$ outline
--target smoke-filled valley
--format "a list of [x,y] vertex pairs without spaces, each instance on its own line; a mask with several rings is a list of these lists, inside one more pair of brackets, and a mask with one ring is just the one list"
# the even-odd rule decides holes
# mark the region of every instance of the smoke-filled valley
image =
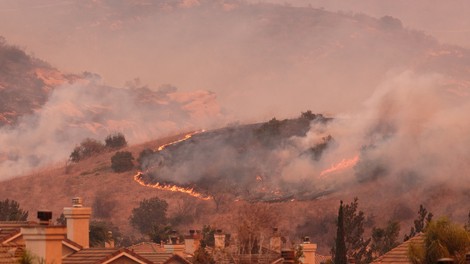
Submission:
[[[319,8],[219,0],[137,1],[94,1],[90,0],[38,6],[50,10],[50,20],[23,6],[21,1],[0,8],[0,12],[25,12],[24,22],[39,21],[31,38],[21,34],[30,30],[19,25],[17,31],[0,16],[0,35],[6,34],[0,43],[0,199],[15,199],[30,210],[51,206],[56,213],[69,196],[82,195],[92,203],[101,191],[117,204],[111,218],[125,231],[131,233],[127,218],[140,199],[157,195],[169,200],[172,215],[191,207],[192,220],[178,227],[209,224],[230,228],[231,209],[243,204],[268,204],[270,210],[287,212],[278,223],[290,235],[309,235],[320,242],[325,253],[332,237],[331,221],[339,201],[358,197],[362,208],[375,216],[375,222],[381,224],[391,219],[402,221],[406,230],[421,203],[437,215],[445,215],[461,223],[468,214],[470,195],[470,120],[470,49],[441,43],[432,36],[408,27],[397,17],[334,12]],[[77,162],[68,159],[74,147],[87,138],[100,140],[115,132],[124,133],[134,158],[135,169],[119,174],[112,172],[109,159],[114,150]],[[206,200],[175,192],[167,192],[150,188],[156,184],[181,187],[202,194]]]

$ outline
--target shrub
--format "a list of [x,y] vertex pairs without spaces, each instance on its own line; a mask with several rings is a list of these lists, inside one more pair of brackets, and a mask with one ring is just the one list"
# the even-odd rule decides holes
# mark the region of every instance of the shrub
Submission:
[[114,149],[119,149],[127,146],[127,142],[124,135],[121,133],[116,133],[114,134],[108,135],[105,140],[105,144],[107,148]]
[[100,142],[94,139],[88,138],[87,138],[81,142],[80,145],[75,147],[73,151],[70,155],[70,161],[74,162],[78,162],[86,158],[93,156],[102,152],[106,149],[104,145]]
[[116,172],[123,172],[131,170],[134,166],[133,161],[134,159],[131,152],[125,151],[122,152],[118,151],[111,158],[111,168]]

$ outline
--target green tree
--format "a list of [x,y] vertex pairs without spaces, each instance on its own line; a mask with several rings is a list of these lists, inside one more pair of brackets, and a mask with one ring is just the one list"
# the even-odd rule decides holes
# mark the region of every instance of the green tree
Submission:
[[151,235],[154,231],[156,227],[167,224],[167,217],[166,215],[168,207],[168,203],[164,200],[158,198],[158,197],[154,197],[149,199],[145,199],[141,201],[139,207],[134,208],[129,219],[131,225],[139,231],[144,235]]
[[424,238],[424,245],[421,246],[413,243],[409,246],[408,254],[413,263],[421,263],[430,264],[437,263],[437,260],[441,258],[448,257],[453,258],[455,262],[461,264],[465,263],[465,254],[470,248],[470,234],[462,227],[453,223],[446,218],[442,218],[436,221],[430,221],[425,229]]
[[116,133],[114,134],[108,135],[105,139],[105,145],[107,148],[114,149],[119,149],[127,146],[127,142],[124,135],[121,133]]
[[123,172],[131,170],[134,166],[133,161],[134,159],[131,152],[126,151],[120,152],[122,151],[117,151],[111,158],[111,168],[116,172]]
[[335,240],[334,255],[334,264],[346,264],[347,262],[347,255],[345,240],[344,220],[343,209],[343,201],[340,201],[340,205],[338,213],[337,226],[337,232]]
[[413,237],[421,232],[423,232],[429,222],[432,220],[433,214],[427,211],[425,207],[421,204],[419,208],[418,214],[418,218],[414,221],[414,227],[411,227],[410,232],[409,234],[405,234],[404,241],[406,241]]
[[386,228],[378,228],[374,227],[372,231],[372,235],[371,250],[374,258],[382,255],[399,245],[398,241],[398,237],[400,230],[400,226],[399,222],[395,221],[388,221]]
[[28,217],[28,211],[24,211],[24,210],[20,208],[20,206],[18,202],[14,200],[4,199],[6,200],[0,201],[0,221],[26,221]]

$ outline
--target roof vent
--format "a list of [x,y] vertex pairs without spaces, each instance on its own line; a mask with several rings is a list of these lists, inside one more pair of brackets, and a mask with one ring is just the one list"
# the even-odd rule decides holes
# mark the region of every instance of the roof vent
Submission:
[[82,197],[75,197],[73,198],[72,199],[72,206],[75,207],[82,207],[83,200]]
[[37,213],[37,217],[39,220],[39,224],[42,225],[49,225],[51,222],[52,216],[52,212],[50,211],[38,211]]
[[310,237],[309,236],[305,236],[303,239],[303,243],[305,244],[309,244],[310,242]]

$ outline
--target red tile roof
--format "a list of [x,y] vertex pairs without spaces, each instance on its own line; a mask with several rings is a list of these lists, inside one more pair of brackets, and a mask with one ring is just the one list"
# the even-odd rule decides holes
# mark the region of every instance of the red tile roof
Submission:
[[143,264],[151,264],[153,263],[149,260],[126,249],[119,249],[97,248],[87,248],[79,251],[63,259],[62,264],[90,264],[111,263],[115,260],[122,257],[126,257]]
[[395,264],[412,264],[408,257],[408,249],[410,244],[414,243],[423,245],[424,243],[424,235],[425,234],[421,233],[406,241],[373,261],[372,263]]
[[0,245],[0,264],[15,264],[19,263],[20,258],[24,252],[24,246],[22,245]]

